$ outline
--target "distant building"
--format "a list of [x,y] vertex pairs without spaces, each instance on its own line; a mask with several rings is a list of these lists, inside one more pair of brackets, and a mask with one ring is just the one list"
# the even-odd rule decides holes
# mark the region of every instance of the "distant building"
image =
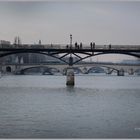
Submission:
[[2,40],[0,40],[0,44],[6,45],[10,45],[11,44],[10,41]]
[[19,36],[17,36],[16,38],[15,36],[14,43],[16,45],[20,45],[21,44],[21,40]]
[[140,64],[140,60],[139,59],[137,60],[123,60],[122,63],[129,64]]

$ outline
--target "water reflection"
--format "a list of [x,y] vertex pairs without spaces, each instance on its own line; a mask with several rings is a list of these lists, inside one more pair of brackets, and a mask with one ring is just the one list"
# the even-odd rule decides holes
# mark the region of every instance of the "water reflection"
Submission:
[[72,86],[66,86],[66,94],[69,96],[76,96],[76,87]]

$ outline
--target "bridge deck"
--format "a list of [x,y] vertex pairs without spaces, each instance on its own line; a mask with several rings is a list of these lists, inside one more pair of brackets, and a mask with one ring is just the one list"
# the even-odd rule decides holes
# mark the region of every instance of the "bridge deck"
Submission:
[[12,45],[0,44],[0,51],[4,51],[9,50],[9,51],[16,50],[22,50],[24,49],[33,50],[31,49],[36,50],[49,50],[53,51],[54,49],[54,51],[58,50],[62,50],[64,51],[69,50],[71,49],[77,51],[77,50],[92,51],[90,50],[98,51],[102,50],[103,51],[108,50],[112,49],[110,50],[140,50],[140,45],[111,45],[109,48],[109,45],[95,45],[94,48],[91,49],[90,45],[82,45],[82,47],[81,48],[77,48],[73,45],[72,47],[68,46],[66,45],[68,44],[54,44],[40,45],[28,44],[16,45]]
[[0,51],[4,52],[5,51],[40,51],[55,52],[57,51],[62,52],[118,52],[122,51],[129,52],[140,52],[140,47],[134,48],[133,47],[129,48],[113,48],[113,47],[109,49],[107,48],[96,48],[92,49],[90,48],[86,48],[86,47],[81,49],[73,48],[67,48],[69,49],[63,48],[21,48],[23,47],[19,48],[11,48],[7,47],[5,48],[0,48]]

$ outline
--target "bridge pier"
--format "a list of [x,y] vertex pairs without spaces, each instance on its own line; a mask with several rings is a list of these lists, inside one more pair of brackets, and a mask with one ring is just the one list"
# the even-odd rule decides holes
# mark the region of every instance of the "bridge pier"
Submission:
[[72,67],[68,68],[67,70],[66,77],[67,75],[66,80],[66,85],[69,86],[74,86],[75,84],[75,78],[74,71]]
[[117,71],[117,75],[120,76],[124,76],[124,71],[125,70],[121,69]]
[[134,70],[132,69],[130,69],[128,73],[130,74],[128,75],[133,75],[134,74]]
[[84,74],[88,74],[88,70],[85,66],[82,70],[83,75]]

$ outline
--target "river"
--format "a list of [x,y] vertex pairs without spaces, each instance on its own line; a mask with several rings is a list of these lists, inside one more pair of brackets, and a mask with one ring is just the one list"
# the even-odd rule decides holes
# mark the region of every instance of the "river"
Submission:
[[76,75],[75,79],[76,87],[66,87],[65,83],[67,78],[64,76],[47,76],[35,75],[11,76],[9,75],[0,77],[0,138],[140,138],[140,76],[108,76],[102,75],[98,76],[94,75]]

